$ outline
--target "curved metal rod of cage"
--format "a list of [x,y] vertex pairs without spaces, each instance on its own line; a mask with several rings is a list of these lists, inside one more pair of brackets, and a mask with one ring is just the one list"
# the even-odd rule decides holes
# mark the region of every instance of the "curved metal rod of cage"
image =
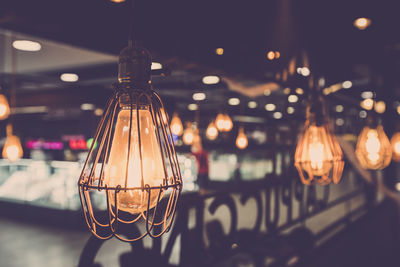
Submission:
[[[182,188],[182,180],[177,158],[174,147],[167,113],[158,94],[151,90],[145,91],[140,90],[126,91],[117,88],[109,101],[105,112],[96,131],[95,136],[78,182],[79,190],[79,195],[86,224],[95,237],[105,240],[114,236],[120,240],[127,242],[134,242],[148,235],[155,238],[169,231],[175,215],[177,204]],[[133,109],[136,109],[136,119],[137,123],[139,156],[142,157],[142,148],[140,130],[139,109],[142,104],[148,106],[152,122],[155,128],[157,142],[159,146],[164,174],[163,182],[158,186],[151,186],[144,184],[143,161],[141,157],[141,187],[128,187],[127,181],[131,142],[131,135],[129,133],[127,162],[124,184],[112,187],[104,183],[104,173],[109,157],[112,137],[115,133],[114,120],[117,114],[120,97],[126,93],[129,97],[130,113],[129,132],[132,133],[132,123]],[[125,192],[134,190],[147,191],[147,205],[146,210],[134,215],[133,219],[121,218],[118,195],[121,191]],[[99,221],[96,216],[90,194],[95,191],[105,192],[106,204],[106,222]],[[137,222],[143,222],[146,230],[135,237],[128,237],[119,232],[120,227],[133,224]],[[155,205],[151,207],[151,198],[156,192],[158,191]],[[168,195],[168,199],[161,204],[164,193],[171,191]],[[96,174],[98,165],[100,165],[100,174]],[[168,157],[168,167],[164,157]],[[171,176],[167,170],[169,169]]]

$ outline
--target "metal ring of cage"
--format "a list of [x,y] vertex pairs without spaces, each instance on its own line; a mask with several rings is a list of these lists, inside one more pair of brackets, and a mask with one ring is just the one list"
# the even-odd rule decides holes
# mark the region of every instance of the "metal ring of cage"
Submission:
[[[182,179],[175,150],[173,144],[171,131],[168,123],[169,119],[159,95],[151,90],[125,89],[115,85],[113,95],[109,101],[105,112],[96,131],[95,136],[78,182],[79,194],[86,223],[91,232],[100,239],[108,239],[114,236],[122,241],[131,242],[138,240],[148,235],[154,238],[158,237],[169,230],[172,224],[178,199],[182,189]],[[132,112],[135,107],[139,145],[139,151],[142,151],[139,116],[139,108],[142,104],[148,106],[160,150],[164,174],[163,181],[159,186],[143,184],[143,169],[142,152],[140,152],[140,170],[142,185],[138,187],[128,187],[126,182],[128,175],[128,166],[130,154],[130,149],[128,149],[126,163],[125,185],[111,186],[104,184],[105,166],[109,156],[114,123],[117,112],[120,97],[129,95],[130,109],[129,132],[132,133]],[[128,213],[119,209],[119,193],[124,192],[133,192],[136,191],[147,192],[147,206],[145,210],[138,213],[132,218],[127,219],[121,216],[122,212],[126,218]],[[106,204],[106,215],[105,222],[98,219],[92,203],[91,194],[96,191],[105,192]],[[144,222],[145,231],[134,237],[123,237],[119,230],[122,227],[138,222]],[[150,206],[151,199],[156,190],[158,193],[154,207]],[[162,201],[162,197],[166,191],[171,191],[167,200]],[[131,145],[131,137],[129,133],[128,147]],[[95,170],[101,164],[99,173]]]

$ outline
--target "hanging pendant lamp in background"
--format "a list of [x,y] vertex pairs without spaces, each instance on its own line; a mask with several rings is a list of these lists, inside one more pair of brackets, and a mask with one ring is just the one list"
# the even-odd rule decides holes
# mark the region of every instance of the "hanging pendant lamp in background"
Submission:
[[176,112],[175,112],[172,117],[170,127],[171,127],[171,131],[174,135],[179,136],[181,136],[183,133],[183,125],[181,120]]
[[7,124],[6,130],[7,134],[5,144],[2,151],[2,156],[7,159],[11,162],[15,162],[20,159],[23,155],[23,151],[21,143],[19,137],[13,135],[13,131],[12,126],[11,124]]
[[212,141],[216,139],[217,139],[218,135],[218,130],[216,126],[214,121],[211,121],[208,126],[206,130],[206,135],[207,139],[211,140]]
[[0,120],[4,120],[7,119],[10,113],[10,107],[7,98],[2,94],[0,94]]
[[229,115],[227,114],[219,113],[216,118],[215,121],[216,126],[219,132],[227,132],[231,131],[233,127],[233,123]]
[[237,148],[244,150],[248,145],[248,140],[246,134],[245,135],[243,127],[240,127],[239,130],[238,135],[236,139],[236,144]]
[[224,131],[226,132],[230,132],[232,129],[233,128],[233,124],[232,120],[228,114],[225,114]]
[[194,131],[192,127],[192,123],[187,121],[186,128],[184,131],[183,136],[182,138],[185,145],[192,145],[192,144],[194,140],[195,135]]
[[396,132],[392,137],[390,141],[391,142],[392,150],[393,154],[392,155],[393,160],[400,162],[400,132]]
[[383,169],[389,165],[391,161],[392,155],[392,148],[388,138],[384,130],[382,125],[374,125],[369,118],[368,126],[364,127],[359,136],[358,139],[355,152],[358,159],[362,167],[366,169],[377,170]]
[[339,144],[336,139],[335,135],[331,131],[329,127],[329,121],[325,113],[325,109],[323,100],[321,96],[319,96],[311,99],[311,104],[307,109],[306,114],[306,120],[302,134],[301,134],[296,148],[295,157],[295,164],[302,182],[307,185],[312,184],[316,182],[322,185],[327,185],[333,181],[336,185],[341,179],[344,165],[342,151]]

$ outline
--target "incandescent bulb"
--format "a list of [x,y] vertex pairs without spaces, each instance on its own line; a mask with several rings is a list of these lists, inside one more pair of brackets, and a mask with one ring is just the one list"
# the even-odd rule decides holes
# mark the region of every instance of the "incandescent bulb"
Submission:
[[191,145],[193,143],[195,135],[193,128],[192,130],[192,125],[189,121],[187,124],[187,126],[183,134],[183,141],[185,145]]
[[229,115],[227,114],[225,114],[224,117],[224,131],[227,132],[231,131],[233,127],[233,123]]
[[8,118],[8,117],[10,113],[10,109],[8,101],[6,97],[2,94],[0,94],[0,120],[4,120],[4,119]]
[[320,176],[328,174],[332,167],[332,163],[333,155],[332,150],[328,143],[327,137],[327,133],[324,127],[310,126],[304,135],[304,149],[302,154],[302,158],[303,162],[302,167],[306,172],[310,173],[315,176]]
[[375,170],[385,168],[390,163],[392,155],[392,149],[389,140],[384,131],[382,126],[380,125],[376,128],[364,127],[359,136],[356,148],[356,155],[362,167]]
[[182,122],[177,113],[174,113],[174,114],[171,121],[170,128],[171,126],[171,131],[174,135],[179,136],[181,136],[183,133],[183,126]]
[[[115,126],[115,130],[104,179],[106,185],[113,188],[119,186],[130,188],[142,188],[146,185],[152,187],[161,185],[165,176],[162,161],[160,148],[157,141],[156,130],[153,123],[151,114],[148,109],[132,110],[132,111],[124,109],[119,112]],[[119,209],[135,214],[147,210],[148,201],[150,208],[154,207],[158,199],[158,190],[150,189],[150,194],[145,190],[132,190],[122,191],[118,193],[118,201]],[[115,204],[115,196],[111,192],[111,205]],[[138,118],[140,125],[140,134],[138,131]],[[128,162],[121,160],[127,158]]]
[[221,113],[219,113],[216,118],[215,121],[217,129],[222,132],[223,130],[224,132],[225,124],[225,115]]
[[213,120],[208,126],[206,130],[206,136],[209,140],[213,141],[214,140],[218,137],[218,130]]
[[400,161],[400,132],[398,132],[394,134],[391,139],[391,142],[393,154],[392,156],[394,161]]
[[241,149],[245,149],[248,145],[248,140],[246,134],[244,132],[243,128],[240,128],[239,131],[238,135],[236,139],[236,144],[237,148]]

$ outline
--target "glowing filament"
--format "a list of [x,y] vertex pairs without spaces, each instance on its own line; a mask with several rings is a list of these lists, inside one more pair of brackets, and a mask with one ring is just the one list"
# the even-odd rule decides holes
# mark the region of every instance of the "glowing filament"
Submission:
[[[158,190],[150,190],[150,194],[145,190],[139,190],[147,185],[151,187],[161,185],[165,176],[163,169],[162,156],[157,140],[155,127],[152,121],[151,113],[147,110],[139,110],[139,117],[136,110],[132,110],[132,118],[130,110],[121,110],[118,115],[115,127],[115,131],[105,174],[105,183],[108,187],[139,188],[138,190],[134,190],[122,191],[118,193],[118,199],[119,209],[135,214],[146,210],[148,200],[151,209],[156,205],[158,197]],[[140,146],[139,139],[138,124],[137,117],[140,121]],[[114,206],[114,195],[112,193],[111,202]],[[123,159],[128,159],[128,162]]]

